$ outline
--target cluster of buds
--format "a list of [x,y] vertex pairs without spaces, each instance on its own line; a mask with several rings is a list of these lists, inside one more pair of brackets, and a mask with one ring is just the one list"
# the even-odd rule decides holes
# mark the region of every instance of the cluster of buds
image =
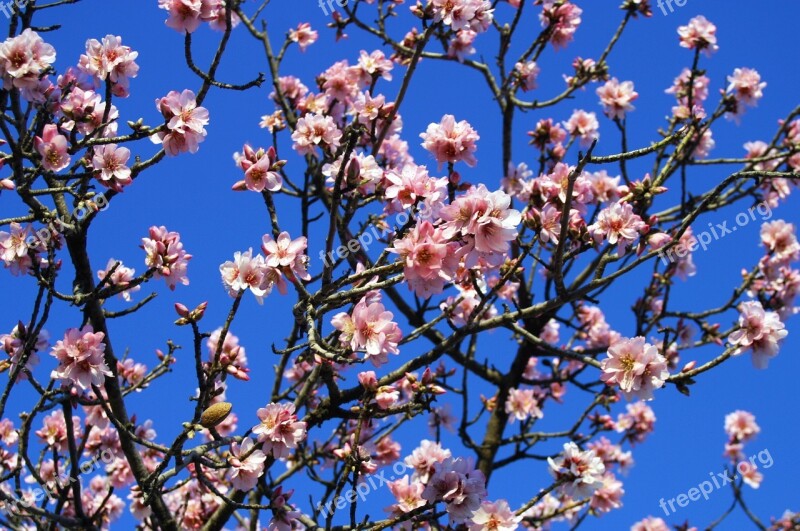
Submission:
[[654,186],[653,181],[649,174],[646,174],[644,178],[640,181],[634,181],[629,186],[630,201],[649,201],[657,195],[664,193],[669,189],[663,186]]
[[181,303],[175,303],[175,309],[180,318],[174,322],[179,326],[184,326],[191,323],[199,322],[203,316],[208,304],[207,302],[203,302],[196,307],[195,309],[191,310]]
[[442,367],[437,368],[436,373],[432,372],[429,366],[423,373],[421,379],[417,379],[416,375],[409,373],[406,374],[406,379],[408,383],[408,388],[412,391],[418,393],[427,393],[435,395],[442,395],[446,393],[445,389],[435,383],[437,377],[441,377],[447,375],[451,375],[455,372],[452,369],[445,374]]
[[579,87],[593,81],[605,81],[609,80],[608,67],[606,63],[597,64],[595,60],[591,59],[584,59],[578,56],[572,63],[576,75],[565,77],[565,80],[569,86]]
[[268,191],[275,192],[281,189],[283,182],[279,171],[286,164],[286,160],[278,160],[275,148],[271,146],[267,151],[262,148],[255,150],[245,143],[242,154],[235,154],[236,165],[245,172],[245,179],[237,182],[231,187],[235,191],[241,191],[248,190],[258,192]]

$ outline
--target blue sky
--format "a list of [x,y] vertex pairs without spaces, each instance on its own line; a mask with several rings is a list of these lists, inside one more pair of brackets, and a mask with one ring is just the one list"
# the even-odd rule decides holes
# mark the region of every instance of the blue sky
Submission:
[[[130,410],[142,418],[153,418],[161,442],[167,441],[191,414],[190,396],[195,388],[188,330],[173,327],[173,302],[180,301],[191,307],[204,300],[211,302],[203,324],[210,330],[222,323],[231,303],[219,281],[218,266],[238,250],[258,247],[270,224],[260,196],[229,191],[240,175],[231,157],[245,142],[268,148],[271,139],[258,125],[261,115],[272,112],[268,85],[244,93],[213,90],[203,105],[212,113],[208,136],[197,155],[165,160],[130,186],[94,224],[89,238],[94,270],[101,269],[112,256],[143,272],[143,253],[137,246],[150,225],[163,225],[180,232],[187,250],[194,255],[189,268],[190,285],[169,293],[160,282],[145,286],[135,300],[156,289],[160,296],[136,315],[110,324],[115,348],[152,367],[155,348],[165,348],[167,338],[185,346],[174,371],[131,400]],[[795,456],[799,434],[795,391],[799,341],[795,319],[787,324],[791,334],[767,371],[755,371],[746,355],[700,377],[689,400],[670,387],[650,403],[658,418],[655,433],[634,451],[635,466],[625,480],[624,508],[583,524],[584,529],[624,529],[648,514],[661,516],[658,499],[676,497],[723,469],[723,417],[736,408],[754,412],[763,432],[745,451],[750,455],[767,448],[774,461],[758,491],[746,489],[747,504],[764,520],[787,509],[800,510],[794,484],[800,468]],[[674,99],[663,92],[693,56],[677,44],[676,28],[702,13],[718,26],[720,52],[702,62],[712,80],[710,91],[712,103],[730,71],[742,65],[757,69],[768,84],[758,108],[748,110],[740,125],[727,121],[715,130],[715,156],[742,156],[745,141],[770,139],[780,119],[796,105],[799,75],[790,55],[797,37],[776,27],[776,19],[795,20],[800,14],[800,5],[776,0],[737,2],[691,0],[665,17],[657,8],[652,18],[634,21],[609,60],[613,76],[634,81],[640,96],[628,121],[632,147],[647,145],[668,116]],[[44,37],[57,48],[59,71],[76,62],[87,39],[116,33],[139,54],[140,75],[131,83],[132,98],[116,102],[123,122],[141,117],[149,124],[159,119],[153,101],[169,91],[200,86],[183,61],[183,37],[162,24],[166,17],[154,0],[88,0],[42,16],[38,24],[60,23],[64,29]],[[467,179],[497,189],[501,177],[499,116],[482,79],[475,72],[451,64],[423,60],[403,107],[404,133],[418,162],[435,166],[417,142],[419,132],[446,112],[469,121],[480,133],[477,168],[464,173]],[[247,296],[232,329],[246,348],[254,381],[231,383],[228,390],[243,429],[256,423],[255,409],[265,404],[272,377],[270,344],[280,345],[290,326],[292,298],[273,294],[262,307]],[[740,269],[752,267],[759,257],[758,223],[752,223],[694,255],[699,275],[678,286],[673,296],[674,307],[694,311],[724,301],[740,278]],[[360,49],[372,50],[381,43],[352,29],[349,38],[336,44],[322,12],[312,0],[275,0],[266,12],[274,39],[303,20],[321,32],[320,40],[304,53],[289,51],[281,73],[296,75],[311,87],[315,76],[339,58],[356,59]],[[621,18],[617,0],[583,0],[584,21],[571,48],[542,55],[539,90],[532,96],[543,99],[561,91],[563,74],[575,56],[597,57]],[[545,463],[506,468],[494,476],[489,487],[491,499],[506,497],[515,507],[549,483]],[[524,133],[541,118],[567,119],[575,107],[601,113],[592,87],[561,107],[517,115],[513,161],[533,163],[535,156]],[[246,82],[267,68],[260,49],[241,28],[236,31],[218,77],[232,83]],[[7,331],[30,313],[32,282],[0,270],[0,329]],[[632,335],[634,322],[629,308],[646,277],[634,275],[624,286],[605,293],[602,302],[611,325],[623,335]],[[730,505],[729,491],[715,491],[709,501],[695,501],[667,521],[705,526]],[[571,390],[564,408],[550,408],[543,427],[556,429],[571,424],[579,395]],[[54,337],[81,323],[77,310],[61,305],[46,326]],[[689,180],[692,191],[706,190],[728,174],[722,169],[694,169]],[[206,64],[219,36],[204,27],[195,34],[195,60]],[[618,151],[619,137],[612,123],[602,117],[599,155]],[[483,340],[498,367],[511,360],[514,344]],[[298,233],[297,206],[280,200],[282,228]],[[407,430],[398,437],[407,456],[414,441],[429,435],[421,418],[413,431]],[[20,387],[11,398],[13,414],[30,406],[31,394]],[[774,214],[797,224],[798,199],[794,197]],[[373,514],[391,502],[388,491],[371,494],[367,504]],[[479,36],[477,44],[488,60],[496,46],[494,34]],[[718,528],[723,530],[750,528],[739,511]],[[309,243],[313,269],[324,239],[318,235]],[[394,82],[381,89],[392,100],[404,69],[396,68]],[[682,357],[707,361],[720,350],[709,348]],[[295,501],[308,500],[309,484],[299,481]],[[19,208],[3,194],[3,215],[17,213]],[[132,146],[134,154],[150,155],[155,149],[149,143]],[[736,207],[708,220],[734,219]],[[304,168],[289,156],[289,174]],[[44,354],[40,376],[54,364]],[[61,291],[70,291],[67,270],[61,280]],[[497,15],[505,21],[511,10],[502,4]],[[444,443],[458,449],[455,437],[445,434]],[[278,145],[285,155],[289,150],[288,135]],[[632,165],[634,175],[642,176],[647,166]],[[532,37],[539,28],[528,25],[522,35]],[[395,35],[401,36],[408,27],[395,23]],[[726,328],[736,317],[728,314],[722,322]],[[131,527],[128,515],[118,527]]]

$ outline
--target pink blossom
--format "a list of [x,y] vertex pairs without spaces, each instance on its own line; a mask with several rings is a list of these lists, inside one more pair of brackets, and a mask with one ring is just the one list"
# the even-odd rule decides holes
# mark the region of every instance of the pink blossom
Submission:
[[631,527],[631,531],[671,531],[670,528],[663,519],[650,516],[638,522]]
[[621,499],[624,494],[623,484],[611,472],[607,472],[601,477],[602,485],[592,495],[590,506],[593,510],[601,514],[609,512],[614,509],[619,509],[622,505]]
[[[684,68],[679,76],[675,78],[671,87],[665,91],[668,94],[673,94],[680,104],[672,109],[673,114],[676,118],[684,119],[694,116],[700,118],[705,117],[705,111],[702,106],[708,96],[708,87],[710,83],[710,79],[704,75],[693,74],[689,68]],[[688,109],[690,89],[692,97],[692,109]],[[693,86],[690,85],[693,79]]]
[[[10,357],[6,363],[10,363],[9,369],[10,373],[16,371],[26,355],[26,343],[30,334],[23,324],[20,323],[13,327],[10,333],[6,334],[0,334],[0,350],[4,352]],[[42,329],[39,333],[31,348],[27,353],[27,358],[25,362],[24,369],[31,371],[40,361],[37,352],[44,350],[48,346],[49,334],[46,330]],[[17,381],[23,381],[27,379],[25,372],[20,371],[17,377]]]
[[682,26],[678,28],[678,33],[680,37],[680,45],[685,48],[702,50],[709,57],[718,50],[716,34],[717,29],[715,25],[707,20],[704,16],[698,15],[690,20],[686,26]]
[[444,501],[446,505],[446,510],[453,522],[461,523],[472,516],[479,508],[487,493],[485,487],[485,478],[482,472],[474,468],[472,459],[454,458],[449,457],[443,461],[433,465],[433,473],[427,483],[422,495],[424,499],[430,502]]
[[410,289],[419,296],[427,298],[434,294],[441,293],[446,281],[454,274],[458,264],[458,259],[453,252],[458,245],[448,243],[441,229],[435,227],[428,221],[423,221],[418,224],[401,239],[394,242],[392,247],[386,248],[390,252],[399,254],[404,264],[404,273]]
[[295,409],[293,404],[284,404],[270,403],[265,408],[261,408],[256,412],[261,422],[252,428],[252,432],[258,436],[258,442],[263,444],[264,451],[267,455],[271,453],[276,458],[290,457],[290,450],[296,448],[298,444],[306,438],[306,423],[298,420],[294,413]]
[[359,383],[366,389],[370,391],[375,391],[378,387],[378,383],[376,375],[374,371],[363,371],[358,373],[358,377]]
[[[278,78],[278,84],[281,94],[288,99],[290,104],[295,105],[308,94],[309,90],[308,87],[303,84],[301,80],[293,76],[282,76]],[[279,104],[277,93],[272,92],[269,97]]]
[[312,29],[309,23],[305,22],[299,24],[297,28],[290,30],[289,35],[290,40],[298,44],[302,52],[303,52],[318,39],[318,32]]
[[[504,257],[510,247],[510,242],[517,237],[517,228],[521,222],[520,212],[511,208],[511,197],[501,190],[489,193],[483,184],[473,188],[441,210],[440,215],[445,221],[443,235],[449,238],[460,237],[473,247],[475,252],[485,255],[493,255],[497,258]],[[472,267],[477,256],[467,258],[467,266]]]
[[518,523],[522,520],[522,516],[516,516],[505,500],[499,500],[495,502],[484,501],[478,509],[472,515],[467,524],[468,531],[514,531],[519,527]]
[[645,230],[647,226],[638,215],[634,213],[632,205],[626,202],[617,202],[600,211],[596,222],[587,228],[594,238],[595,242],[599,244],[605,240],[612,245],[617,245],[617,253],[621,256],[625,253],[626,249],[635,242],[641,232]]
[[196,153],[199,149],[199,144],[203,142],[207,134],[205,127],[209,122],[209,114],[207,109],[197,105],[196,98],[193,91],[187,89],[182,92],[172,91],[165,96],[156,100],[156,106],[167,121],[166,126],[168,132],[162,131],[150,137],[154,143],[163,145],[167,155],[174,156],[185,152]]
[[220,339],[222,335],[222,326],[213,332],[208,338],[206,343],[209,361],[208,366],[213,365],[218,365],[223,368],[225,372],[240,380],[249,381],[249,368],[247,368],[247,358],[245,348],[239,344],[239,338],[229,331],[225,336],[224,342],[220,345]]
[[[534,189],[539,191],[545,199],[553,200],[557,199],[562,203],[566,202],[569,185],[570,177],[575,170],[575,167],[559,162],[553,168],[551,172],[534,179],[533,184]],[[573,196],[573,205],[577,208],[583,208],[583,205],[590,203],[594,200],[591,181],[586,177],[589,175],[583,172],[574,179],[572,198]]]
[[39,79],[43,72],[55,62],[56,54],[54,47],[44,42],[38,33],[27,27],[20,35],[6,39],[0,46],[0,77],[2,77],[4,89],[9,90],[13,87],[21,89],[34,89],[39,83]]
[[15,445],[19,438],[17,430],[16,430],[12,421],[6,418],[0,421],[0,442],[8,447]]
[[550,203],[546,203],[541,211],[533,208],[528,211],[528,218],[534,227],[539,233],[539,239],[541,243],[551,242],[556,246],[559,240],[561,227],[561,211]]
[[[62,408],[59,408],[43,418],[42,429],[35,432],[43,444],[60,452],[65,451],[68,447],[67,430],[65,418]],[[73,431],[76,439],[80,439],[82,430],[80,420],[77,416],[72,415]]]
[[243,491],[249,491],[255,488],[258,478],[264,473],[264,464],[267,458],[262,451],[254,448],[254,443],[252,439],[248,437],[242,441],[241,446],[234,441],[231,445],[231,456],[227,458],[231,468],[230,477],[233,488]]
[[640,401],[626,405],[626,412],[618,415],[616,426],[616,431],[625,434],[625,438],[635,442],[643,442],[647,436],[654,431],[656,418],[651,408],[644,401]]
[[421,497],[426,486],[421,482],[411,479],[407,474],[401,478],[387,483],[388,488],[398,502],[385,509],[396,514],[407,513],[424,506],[427,502]]
[[732,345],[739,346],[735,354],[740,354],[748,349],[752,349],[752,361],[754,366],[759,369],[766,369],[770,359],[778,354],[781,341],[789,334],[776,312],[766,312],[759,301],[750,301],[740,304],[739,329],[733,332],[729,339]]
[[400,397],[399,391],[392,386],[382,386],[377,389],[377,391],[375,399],[377,404],[380,409],[385,410],[397,404]]
[[0,259],[2,259],[7,267],[13,262],[27,256],[29,247],[28,240],[31,231],[30,226],[23,226],[16,222],[12,222],[9,226],[11,232],[0,231]]
[[694,157],[699,159],[706,158],[714,148],[716,144],[711,130],[706,130],[698,140],[697,138],[697,144],[692,154]]
[[555,458],[548,458],[549,470],[555,479],[563,482],[562,489],[571,498],[578,500],[591,496],[595,491],[603,486],[602,478],[605,471],[605,467],[601,459],[595,455],[593,451],[581,451],[573,441],[563,444],[563,453]]
[[758,470],[757,466],[747,461],[741,461],[735,466],[744,483],[754,489],[758,489],[763,479],[763,475]]
[[518,197],[522,200],[527,202],[528,198],[523,192],[524,191],[529,178],[533,175],[533,171],[529,169],[528,165],[523,162],[515,166],[513,162],[509,161],[506,174],[501,180],[501,189],[507,194],[513,197]]
[[246,143],[241,154],[237,153],[234,156],[236,163],[245,173],[245,178],[244,183],[247,190],[258,192],[266,190],[273,192],[277,192],[282,188],[283,180],[279,172],[285,161],[278,161],[276,151],[273,146],[266,150],[262,149],[254,150]]
[[[384,176],[384,171],[373,156],[360,153],[353,153],[345,167],[343,177],[340,183],[342,190],[348,190],[347,194],[366,195],[374,193],[377,187],[381,183]],[[343,160],[342,156],[333,162],[323,165],[322,174],[327,176],[326,182],[333,186],[337,181]]]
[[511,415],[509,419],[511,423],[515,420],[525,421],[532,416],[536,418],[543,418],[543,414],[539,406],[539,402],[536,397],[533,389],[517,389],[511,388],[509,392],[505,405],[505,411]]
[[604,112],[609,118],[616,119],[624,119],[627,112],[634,110],[636,108],[631,103],[638,98],[638,94],[634,89],[633,81],[626,81],[621,83],[614,77],[602,86],[598,88],[596,92],[604,108]]
[[342,133],[336,125],[332,117],[314,113],[303,115],[297,122],[295,130],[291,136],[294,143],[292,148],[302,155],[313,153],[316,146],[319,146],[331,152],[335,151],[339,146]]
[[366,124],[378,118],[380,114],[380,110],[385,106],[385,97],[381,94],[374,96],[368,92],[360,92],[353,103],[353,109],[358,115],[360,122]]
[[169,17],[165,22],[168,27],[172,28],[181,33],[191,33],[195,31],[203,20],[211,16],[212,1],[208,0],[159,0],[159,7],[168,11]]
[[131,171],[127,164],[130,157],[130,149],[123,147],[119,147],[115,144],[107,144],[94,147],[94,154],[92,158],[92,166],[98,173],[98,180],[104,185],[116,191],[122,191],[123,187],[132,183]]
[[550,41],[556,49],[563,48],[573,40],[574,35],[582,21],[581,19],[582,9],[569,1],[551,0],[542,0],[542,12],[538,15],[543,28],[552,28],[550,36]]
[[280,109],[271,114],[263,115],[259,127],[267,129],[271,133],[283,130],[286,126],[285,118],[282,111]]
[[567,131],[574,137],[579,137],[581,147],[587,147],[595,140],[599,139],[599,124],[595,113],[582,110],[575,110],[568,120],[563,124]]
[[[567,132],[557,123],[551,118],[546,118],[538,121],[534,130],[529,131],[528,135],[532,137],[530,143],[535,146],[540,150],[545,151],[550,147],[555,158],[557,151],[563,153],[563,149],[562,142],[567,138]],[[561,158],[559,154],[556,158]]]
[[743,443],[753,440],[757,434],[761,431],[757,423],[753,414],[747,411],[741,410],[737,410],[725,416],[724,427],[726,433],[732,441]]
[[422,146],[432,154],[439,164],[439,168],[444,162],[453,163],[464,161],[469,167],[474,167],[478,161],[473,154],[477,149],[477,141],[481,138],[466,120],[456,122],[453,115],[445,114],[439,124],[433,123],[429,124],[426,132],[419,135],[423,140]]
[[726,91],[732,95],[735,102],[735,107],[732,111],[733,116],[736,117],[743,114],[745,106],[756,107],[757,103],[763,96],[763,90],[767,84],[761,81],[760,75],[756,70],[748,68],[736,68],[731,76],[727,77],[729,85]]
[[386,58],[384,52],[380,50],[375,50],[369,54],[365,50],[361,50],[357,66],[354,67],[354,72],[357,77],[360,87],[365,88],[370,87],[374,80],[381,78],[387,81],[392,81],[391,71],[394,67],[393,62]]
[[448,45],[447,56],[456,59],[462,63],[467,56],[474,54],[476,50],[473,45],[477,33],[468,29],[459,30],[456,34],[450,41]]
[[515,64],[515,72],[519,79],[520,85],[523,91],[530,91],[537,88],[537,78],[540,72],[540,69],[534,61],[529,61],[527,62],[519,62]]
[[193,257],[184,250],[179,233],[169,231],[163,226],[159,227],[153,226],[149,228],[149,238],[143,238],[141,247],[145,250],[146,255],[145,262],[148,268],[154,268],[156,278],[164,278],[169,288],[173,291],[179,282],[184,285],[190,284],[187,274],[188,262]]
[[223,283],[231,297],[236,297],[240,293],[248,289],[252,292],[259,304],[263,304],[263,298],[271,292],[276,278],[282,278],[279,273],[265,264],[264,257],[260,255],[252,256],[252,248],[245,252],[234,252],[234,261],[227,261],[219,267]]
[[265,255],[265,262],[267,266],[280,270],[288,275],[292,274],[300,279],[307,280],[311,278],[307,270],[308,261],[308,257],[305,253],[307,246],[307,240],[304,235],[293,240],[285,230],[279,234],[276,241],[270,235],[265,234],[262,239],[262,250]]
[[654,389],[662,387],[669,375],[666,360],[659,353],[656,347],[646,342],[644,337],[639,336],[631,339],[621,339],[609,347],[608,356],[601,364],[602,371],[601,380],[610,385],[617,384],[628,399],[635,396],[643,400],[652,400]]
[[785,265],[800,258],[800,244],[797,239],[795,225],[781,220],[777,220],[762,224],[760,234],[762,243],[771,254],[770,261],[774,265]]
[[617,332],[613,331],[607,322],[603,313],[598,307],[586,305],[582,305],[578,311],[578,316],[582,326],[585,331],[583,334],[586,338],[587,346],[591,348],[597,347],[601,347],[605,348],[619,340],[620,336]]
[[420,442],[420,446],[413,451],[411,455],[405,458],[405,464],[414,469],[413,479],[424,484],[428,483],[434,470],[435,465],[442,462],[451,457],[450,450],[442,448],[440,443],[424,439]]
[[436,22],[442,22],[446,25],[450,26],[456,31],[469,29],[478,32],[486,31],[491,24],[493,17],[493,10],[490,3],[486,0],[432,0],[431,4]]
[[438,188],[437,184],[432,181],[425,166],[418,166],[414,164],[405,164],[400,171],[396,170],[387,171],[385,175],[386,185],[384,193],[387,200],[391,200],[394,210],[398,211],[410,208],[428,196]]
[[132,51],[130,47],[122,45],[121,36],[107,35],[101,42],[90,38],[86,43],[86,54],[80,56],[78,67],[83,72],[99,81],[111,80],[113,94],[119,97],[127,97],[129,93],[129,79],[137,77],[139,68],[135,61],[138,56],[138,52]]
[[[140,290],[141,286],[139,285],[128,287],[135,277],[135,270],[124,266],[121,261],[115,269],[106,283],[106,285],[116,289],[125,288],[119,292],[119,296],[126,301],[131,301],[131,294]],[[103,281],[114,266],[118,261],[110,257],[105,270],[98,270],[97,275],[99,280]]]
[[267,529],[271,531],[291,531],[296,528],[296,525],[302,513],[294,508],[288,501],[294,491],[283,492],[283,487],[281,485],[273,491],[271,499],[272,517],[269,522]]
[[42,164],[45,169],[52,172],[57,172],[67,167],[70,163],[70,156],[68,152],[67,138],[58,132],[58,127],[54,124],[48,124],[44,126],[42,136],[36,136],[34,140],[34,146],[42,158]]
[[394,321],[392,312],[386,310],[380,299],[378,292],[371,292],[357,303],[350,315],[343,312],[335,315],[332,319],[333,326],[341,332],[339,339],[341,343],[347,345],[354,351],[365,351],[367,359],[377,367],[388,362],[388,354],[398,354],[398,344],[402,337],[402,332]]
[[587,444],[587,449],[594,451],[597,456],[602,460],[608,472],[613,465],[618,465],[623,472],[633,464],[633,459],[631,451],[623,452],[620,445],[614,444],[605,437],[602,437],[596,441],[591,442]]
[[[227,27],[226,0],[208,0],[208,15],[203,17],[203,20],[208,22],[210,28],[216,31],[225,31]],[[231,27],[233,28],[237,27],[241,20],[237,13],[231,9]]]
[[628,187],[625,185],[620,185],[620,176],[613,177],[609,176],[606,170],[601,170],[596,172],[586,174],[585,177],[591,184],[592,195],[594,196],[594,200],[598,202],[610,202],[618,200],[619,198],[628,193]]
[[[147,372],[147,367],[141,363],[136,363],[132,358],[127,358],[123,361],[119,361],[117,364],[117,371],[120,378],[125,384],[131,387],[136,386],[142,382]],[[137,391],[141,391],[141,386]]]
[[106,364],[104,356],[105,348],[104,339],[106,335],[102,332],[95,333],[91,325],[87,325],[80,329],[74,328],[67,330],[63,339],[56,342],[50,354],[55,357],[59,363],[58,367],[53,371],[51,377],[60,379],[67,384],[74,384],[82,391],[90,389],[93,385],[100,386],[104,383],[106,376],[114,376]]

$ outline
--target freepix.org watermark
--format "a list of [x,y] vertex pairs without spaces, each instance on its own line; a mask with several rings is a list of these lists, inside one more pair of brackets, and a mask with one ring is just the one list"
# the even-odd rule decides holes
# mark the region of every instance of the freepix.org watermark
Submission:
[[[78,480],[76,477],[68,476],[65,472],[55,479],[55,485],[52,490],[42,486],[28,490],[22,498],[13,498],[4,500],[0,500],[0,513],[8,513],[15,509],[18,512],[25,509],[39,504],[43,499],[47,498],[49,503],[56,503],[60,495],[58,491],[62,491]],[[109,449],[104,449],[91,458],[82,461],[78,467],[81,475],[86,475],[98,470],[102,465],[109,465],[115,461],[116,457]],[[64,471],[68,468],[64,466]]]
[[[731,471],[727,469],[717,473],[713,472],[708,473],[712,481],[707,480],[700,483],[687,491],[669,499],[660,498],[659,505],[667,516],[686,506],[691,502],[699,500],[701,496],[707,501],[712,493],[716,490],[723,488],[730,483],[734,483],[739,477],[757,469],[759,464],[765,469],[769,469],[774,465],[774,461],[768,449],[764,449],[757,454],[750,456],[748,460],[742,460],[736,467],[737,474],[730,476]],[[678,508],[674,507],[677,503]]]
[[736,224],[729,226],[729,221],[724,221],[720,223],[708,223],[709,229],[692,236],[688,243],[680,242],[667,250],[662,249],[657,253],[664,265],[675,262],[676,258],[683,258],[700,247],[705,252],[712,242],[717,241],[734,232],[740,227],[744,227],[757,219],[756,212],[762,221],[766,221],[772,218],[773,214],[770,207],[767,203],[763,202],[737,214],[734,220]]
[[317,506],[317,508],[322,516],[326,518],[334,511],[334,507],[339,510],[343,509],[354,502],[358,497],[363,503],[369,494],[402,476],[410,467],[404,461],[398,461],[392,467],[393,474],[386,478],[387,470],[382,470],[374,474],[365,475],[354,489],[350,489],[344,493],[331,500],[323,506],[320,502]]
[[29,2],[29,0],[0,0],[0,11],[4,14],[6,18],[10,19],[13,14],[15,10],[20,10],[24,8]]
[[338,5],[339,7],[343,7],[348,4],[348,0],[319,0],[318,4],[320,8],[323,12],[325,16],[336,12],[336,8],[335,5]]
[[48,225],[36,231],[25,240],[29,248],[39,246],[46,247],[50,240],[55,238],[60,234],[72,231],[74,228],[70,223],[71,220],[83,221],[92,211],[104,211],[108,208],[109,204],[104,194],[97,194],[92,200],[94,207],[91,211],[87,206],[79,206],[74,209],[70,216],[65,215],[57,217],[50,221]]
[[675,9],[674,4],[679,7],[683,7],[687,4],[689,0],[657,0],[656,5],[662,12],[664,16],[668,15],[667,9],[669,9],[669,14],[674,13]]
[[326,254],[324,250],[319,251],[319,259],[327,266],[332,266],[337,260],[346,258],[349,254],[358,252],[359,250],[368,251],[370,245],[391,234],[395,234],[398,228],[404,227],[414,216],[417,221],[423,221],[431,219],[434,215],[434,208],[423,202],[418,206],[416,214],[407,210],[403,210],[395,215],[393,223],[386,223],[379,231],[373,223],[369,230],[364,230],[360,235]]

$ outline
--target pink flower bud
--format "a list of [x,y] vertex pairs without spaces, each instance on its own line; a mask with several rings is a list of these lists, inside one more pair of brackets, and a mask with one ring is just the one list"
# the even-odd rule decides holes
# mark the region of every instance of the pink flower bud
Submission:
[[672,241],[672,237],[667,234],[662,232],[663,233],[657,233],[651,234],[648,238],[648,242],[654,250],[660,249]]
[[189,315],[189,309],[184,305],[180,303],[175,303],[175,309],[179,316],[184,317],[188,317]]
[[378,382],[374,371],[363,371],[358,374],[358,379],[361,385],[366,389],[370,391],[377,389]]

